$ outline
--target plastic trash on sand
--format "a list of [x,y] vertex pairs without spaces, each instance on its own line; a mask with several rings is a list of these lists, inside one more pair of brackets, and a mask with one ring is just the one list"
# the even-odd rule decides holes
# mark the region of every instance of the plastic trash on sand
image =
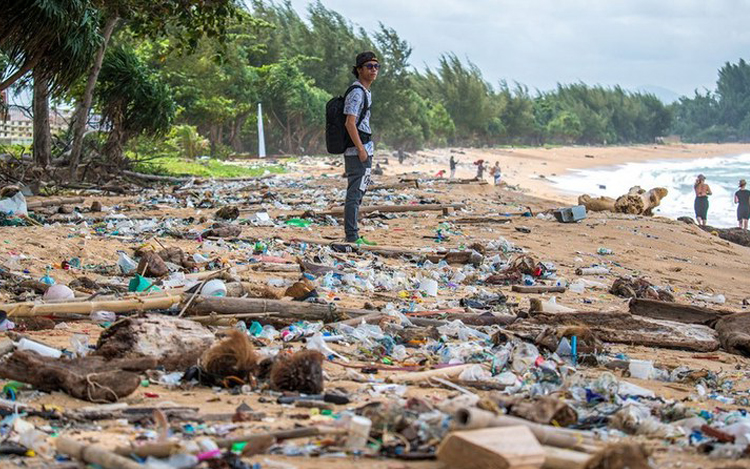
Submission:
[[43,300],[67,300],[75,298],[74,292],[70,288],[65,285],[60,284],[56,284],[49,287],[43,296]]
[[121,272],[124,274],[128,274],[133,271],[137,268],[137,263],[124,252],[120,251],[118,260],[117,264],[120,268]]
[[469,367],[462,371],[460,375],[459,374],[459,379],[463,381],[479,381],[488,380],[492,378],[492,376],[490,372],[486,370],[479,364],[474,365]]
[[721,294],[711,295],[701,294],[696,296],[696,300],[704,301],[709,303],[718,304],[724,304],[726,301],[725,295]]
[[576,310],[562,305],[557,304],[556,297],[552,296],[548,301],[541,303],[543,312],[554,313],[558,313],[573,312]]
[[20,215],[24,216],[28,215],[27,204],[24,196],[19,190],[15,195],[9,198],[5,198],[0,200],[0,212],[4,214],[16,215]]
[[631,378],[642,379],[649,379],[653,377],[654,371],[653,361],[649,360],[630,360],[629,365],[629,370]]

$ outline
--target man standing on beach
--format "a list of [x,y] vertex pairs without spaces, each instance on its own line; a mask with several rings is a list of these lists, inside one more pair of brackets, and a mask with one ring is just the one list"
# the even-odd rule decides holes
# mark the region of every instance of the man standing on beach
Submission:
[[[380,66],[378,59],[373,52],[368,51],[357,54],[352,72],[357,79],[352,85],[353,89],[346,96],[344,107],[344,112],[346,116],[345,127],[352,143],[344,152],[347,181],[347,188],[344,212],[344,227],[347,242],[359,242],[370,243],[359,237],[358,226],[359,207],[370,179],[374,146],[371,137],[372,132],[370,126],[370,111],[372,100],[370,86],[377,77]],[[364,110],[364,117],[359,122],[360,114]]]
[[455,177],[455,173],[457,164],[455,159],[453,155],[452,156],[451,154],[449,163],[450,175],[450,179],[454,179]]

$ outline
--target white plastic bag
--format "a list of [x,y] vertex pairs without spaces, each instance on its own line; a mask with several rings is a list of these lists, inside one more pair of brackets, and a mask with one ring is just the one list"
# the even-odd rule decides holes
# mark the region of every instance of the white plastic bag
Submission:
[[0,212],[5,214],[16,215],[21,215],[25,216],[28,215],[27,206],[26,200],[20,190],[13,197],[1,199],[0,202]]

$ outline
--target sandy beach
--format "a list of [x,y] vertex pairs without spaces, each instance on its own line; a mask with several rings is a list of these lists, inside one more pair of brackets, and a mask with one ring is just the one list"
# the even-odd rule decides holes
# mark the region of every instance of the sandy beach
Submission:
[[[604,286],[558,294],[558,303],[580,312],[615,312],[627,315],[627,300],[607,292],[615,278],[633,276],[670,289],[679,303],[716,307],[696,300],[698,294],[723,294],[727,302],[719,307],[724,311],[743,312],[747,309],[748,248],[727,242],[692,226],[663,217],[647,217],[595,212],[578,224],[560,224],[550,217],[511,217],[510,223],[492,223],[498,213],[545,212],[571,200],[538,176],[553,176],[569,169],[657,159],[710,157],[750,151],[750,145],[684,145],[598,148],[510,149],[454,149],[461,164],[457,176],[468,178],[474,176],[474,160],[500,161],[510,186],[496,187],[490,184],[451,184],[431,178],[439,169],[447,169],[451,149],[420,152],[401,165],[391,156],[376,184],[396,184],[405,173],[416,173],[422,179],[418,188],[373,191],[367,194],[363,205],[434,203],[459,203],[465,206],[451,214],[416,212],[367,217],[361,221],[361,233],[379,246],[414,250],[461,249],[474,243],[487,247],[488,255],[507,255],[492,244],[505,240],[539,261],[556,266],[558,279],[570,282],[578,278],[576,268],[597,264],[607,266],[609,273],[591,278]],[[48,265],[57,282],[66,284],[84,275],[98,282],[126,283],[128,278],[98,273],[98,267],[114,265],[118,250],[129,252],[144,244],[156,250],[164,246],[182,248],[187,254],[202,253],[234,267],[246,263],[256,240],[268,245],[272,255],[304,255],[294,245],[294,239],[340,240],[343,234],[341,226],[308,214],[339,205],[345,184],[340,158],[302,158],[290,165],[288,174],[226,185],[212,184],[200,190],[183,191],[175,201],[157,191],[122,197],[88,197],[79,205],[84,216],[92,216],[87,208],[95,198],[109,211],[134,220],[141,218],[186,220],[178,229],[202,231],[213,224],[216,210],[234,199],[245,219],[264,209],[276,223],[273,227],[236,222],[243,240],[201,241],[180,236],[117,232],[116,221],[95,231],[92,223],[3,228],[6,242],[2,260],[9,270],[30,272],[32,278],[40,278]],[[609,354],[622,353],[633,359],[652,359],[655,366],[670,370],[680,365],[696,370],[708,370],[736,383],[731,392],[717,388],[715,396],[697,400],[695,384],[631,379],[625,370],[615,370],[615,376],[697,409],[737,409],[741,405],[718,400],[722,395],[742,397],[748,392],[748,358],[715,350],[709,355],[689,351],[622,344],[608,344]],[[546,300],[550,297],[512,292],[510,287],[485,284],[480,274],[460,264],[443,267],[436,297],[419,294],[413,282],[391,288],[361,289],[350,285],[321,290],[322,297],[342,307],[384,307],[388,302],[405,308],[410,301],[429,311],[459,308],[459,300],[480,291],[503,293],[518,311],[528,311],[534,297]],[[297,423],[327,422],[327,417],[273,403],[260,391],[234,393],[202,386],[167,387],[153,382],[147,387],[140,387],[121,401],[133,407],[176,404],[200,408],[201,412],[233,413],[236,407],[244,403],[267,414],[263,421],[238,423],[223,428],[232,434],[291,428]],[[405,257],[394,258],[364,253],[338,253],[310,244],[306,255],[320,254],[322,261],[336,258],[361,277],[374,272],[402,272],[412,280],[434,271]],[[712,461],[692,448],[665,445],[657,438],[646,440],[657,467],[726,467],[727,461]],[[144,431],[113,419],[82,429],[61,432],[111,448],[139,439]],[[64,318],[67,325],[55,329],[23,332],[54,347],[69,348],[74,332],[85,336],[95,345],[103,329],[89,321]],[[383,398],[368,392],[370,385],[353,381],[345,368],[327,361],[327,389],[338,389],[351,395],[357,406]],[[365,468],[439,468],[436,461],[414,462],[343,457],[324,464],[332,468],[358,466]],[[46,404],[74,410],[91,404],[58,392],[21,396],[35,406]],[[437,404],[457,395],[455,389],[409,386],[403,396]],[[249,460],[272,468],[272,460],[302,469],[322,466],[320,459],[261,454]],[[261,289],[273,279],[288,284],[298,278],[298,273],[244,272],[241,280]],[[285,216],[309,217],[314,222],[307,228],[284,224]],[[595,377],[611,370],[599,366],[581,368],[583,376]],[[60,262],[77,257],[84,269],[61,270]],[[336,345],[336,349],[358,363],[357,347]],[[456,285],[445,280],[463,269],[469,275]],[[435,243],[436,230],[447,225],[449,239]],[[18,297],[5,290],[0,298],[5,303],[17,301]],[[186,198],[202,203],[202,208],[185,206]],[[463,217],[488,221],[461,225]],[[611,249],[612,255],[598,255],[599,247]],[[31,418],[34,425],[45,426],[45,419]],[[260,202],[263,194],[272,194],[273,198]],[[208,423],[208,429],[219,428],[218,423]],[[304,344],[284,344],[301,349]],[[378,380],[391,372],[379,372]]]
[[[475,177],[476,167],[473,162],[483,158],[491,168],[498,161],[502,169],[504,179],[508,184],[516,186],[538,197],[569,204],[576,202],[577,196],[567,192],[573,188],[562,188],[550,182],[547,178],[559,176],[573,169],[603,168],[626,163],[660,160],[684,160],[750,153],[750,144],[671,144],[669,145],[644,145],[601,147],[583,147],[579,146],[555,147],[481,149],[469,148],[443,149],[418,152],[414,158],[406,160],[405,165],[391,164],[388,168],[397,172],[419,171],[434,174],[441,169],[448,169],[448,161],[451,154],[459,161],[456,177],[465,178]],[[489,182],[493,178],[487,170],[484,175]],[[639,181],[633,181],[631,185],[637,185]]]

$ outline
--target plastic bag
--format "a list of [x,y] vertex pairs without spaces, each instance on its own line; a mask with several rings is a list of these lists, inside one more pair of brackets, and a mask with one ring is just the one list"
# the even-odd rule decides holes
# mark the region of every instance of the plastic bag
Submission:
[[28,215],[27,204],[24,196],[19,190],[13,197],[1,199],[0,202],[0,212],[5,214],[16,215],[20,215],[24,216]]

